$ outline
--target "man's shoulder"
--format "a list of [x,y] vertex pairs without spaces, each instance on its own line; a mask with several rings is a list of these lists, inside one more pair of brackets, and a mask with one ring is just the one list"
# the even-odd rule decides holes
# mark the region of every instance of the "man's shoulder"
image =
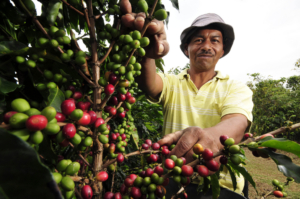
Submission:
[[217,72],[221,74],[220,76],[223,78],[219,78],[220,84],[227,88],[229,90],[245,90],[250,91],[250,88],[244,83],[239,80],[233,78],[226,74],[226,75],[223,74],[219,71]]

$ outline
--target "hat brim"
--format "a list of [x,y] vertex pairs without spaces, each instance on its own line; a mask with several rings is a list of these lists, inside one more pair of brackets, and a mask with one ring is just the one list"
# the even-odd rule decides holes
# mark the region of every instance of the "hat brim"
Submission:
[[180,37],[181,41],[181,43],[180,47],[185,56],[189,57],[185,54],[185,45],[187,42],[188,38],[190,38],[197,30],[202,29],[209,25],[217,25],[222,30],[223,36],[224,54],[222,57],[223,57],[229,53],[233,44],[235,38],[234,33],[232,26],[231,26],[227,24],[216,22],[212,23],[204,24],[201,26],[192,26],[185,29],[182,33]]

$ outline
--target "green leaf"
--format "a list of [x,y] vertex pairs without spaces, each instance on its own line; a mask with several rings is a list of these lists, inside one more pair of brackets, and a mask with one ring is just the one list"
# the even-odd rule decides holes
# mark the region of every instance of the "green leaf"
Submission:
[[0,159],[3,161],[0,165],[0,185],[1,189],[0,194],[0,198],[4,197],[18,199],[31,198],[35,198],[52,199],[56,196],[61,197],[60,192],[56,189],[57,185],[54,181],[50,172],[40,161],[36,152],[30,145],[19,138],[11,134],[7,131],[1,128],[0,129]]
[[156,131],[153,127],[150,122],[148,123],[149,122],[145,123],[145,125],[148,130],[154,132],[152,131]]
[[255,189],[258,194],[256,187],[256,183],[254,181],[252,177],[247,171],[244,167],[241,167],[233,164],[229,161],[228,163],[233,169],[237,171],[243,175],[245,179],[247,179],[250,183]]
[[49,137],[48,136],[44,136],[42,143],[39,144],[39,146],[38,150],[39,154],[43,156],[47,161],[48,162],[49,162],[54,165],[56,164],[56,162],[57,156],[56,156],[52,147],[51,141]]
[[300,158],[300,145],[297,143],[293,141],[283,138],[273,138],[269,136],[268,136],[258,142],[261,146],[273,148],[285,151],[292,153],[296,155]]
[[179,5],[178,0],[170,0],[172,3],[173,7],[177,9],[179,12]]
[[262,150],[266,152],[274,161],[277,165],[279,171],[283,173],[285,176],[289,177],[293,177],[295,180],[295,182],[300,183],[300,166],[297,165],[292,162],[291,158],[285,155],[273,152],[271,149],[267,149],[267,148],[265,149],[259,149],[257,150]]
[[62,4],[62,2],[60,1],[56,2],[50,1],[50,2],[47,7],[47,11],[46,16],[47,20],[50,25],[54,25],[55,22],[59,12],[60,7]]
[[5,79],[1,77],[0,78],[0,94],[6,94],[14,91],[18,88],[22,87],[22,86],[12,82],[8,81]]
[[214,174],[210,176],[211,178],[211,183],[212,193],[213,199],[217,199],[219,197],[220,193],[220,187],[218,177],[216,174]]
[[12,53],[14,51],[20,50],[25,48],[29,48],[26,45],[20,42],[14,41],[4,41],[0,42],[0,56],[6,55]]
[[131,132],[133,133],[130,135],[130,142],[132,143],[134,150],[138,150],[139,147],[138,146],[139,138],[137,130]]
[[235,174],[231,167],[227,164],[224,166],[226,166],[230,174],[233,185],[233,189],[236,190],[236,184],[237,186],[236,178]]
[[155,59],[155,63],[156,67],[164,73],[164,68],[163,70],[164,63],[163,59]]
[[57,112],[61,112],[61,104],[65,99],[65,97],[62,91],[57,87],[55,88],[49,89],[49,93],[50,93],[48,97],[48,106],[51,106],[55,108]]

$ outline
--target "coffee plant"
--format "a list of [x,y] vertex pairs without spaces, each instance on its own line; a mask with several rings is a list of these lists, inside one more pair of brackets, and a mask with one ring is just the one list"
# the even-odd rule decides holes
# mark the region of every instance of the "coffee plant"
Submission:
[[[278,149],[293,153],[300,157],[300,147],[297,143],[281,138],[274,138],[275,135],[298,128],[299,124],[290,125],[253,139],[251,134],[245,134],[245,141],[238,144],[226,135],[220,136],[220,141],[224,146],[224,150],[214,153],[208,148],[204,149],[200,143],[193,147],[195,161],[187,163],[184,157],[169,156],[170,151],[175,147],[175,143],[170,146],[161,146],[157,143],[162,122],[162,111],[160,106],[147,104],[135,78],[141,74],[141,61],[151,40],[146,35],[147,27],[152,20],[168,20],[168,14],[160,0],[131,0],[133,12],[145,12],[146,21],[142,31],[131,30],[123,26],[121,22],[122,13],[119,0],[38,0],[42,5],[42,14],[37,17],[35,5],[32,0],[1,0],[0,43],[0,112],[1,116],[0,135],[0,196],[6,198],[81,198],[85,199],[98,198],[112,199],[121,198],[164,198],[170,176],[182,189],[171,198],[188,197],[183,188],[200,175],[204,179],[199,188],[205,192],[210,186],[213,190],[213,197],[217,198],[220,192],[219,180],[219,171],[226,166],[231,175],[234,188],[236,188],[236,175],[242,175],[255,187],[255,183],[250,175],[242,165],[246,163],[243,147],[249,148],[255,156],[265,158],[270,157],[276,162],[279,170],[291,181],[300,182],[300,167],[296,165],[286,156],[274,152]],[[274,196],[285,197],[288,193],[282,192],[284,185],[274,181]],[[159,115],[156,119],[148,119],[149,115],[153,118],[155,115],[145,114],[146,109]],[[81,38],[89,51],[84,52],[78,42]],[[140,140],[138,131],[142,134],[151,130],[151,136],[142,135]],[[157,66],[162,69],[163,60],[156,60]],[[84,32],[84,36],[77,38],[75,32],[79,33]],[[213,159],[221,155],[220,163]],[[177,1],[172,0],[173,5],[178,6]]]

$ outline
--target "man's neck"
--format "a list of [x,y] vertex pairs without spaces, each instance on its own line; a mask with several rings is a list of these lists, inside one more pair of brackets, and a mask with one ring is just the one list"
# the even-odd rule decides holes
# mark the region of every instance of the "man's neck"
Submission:
[[191,79],[197,88],[198,90],[207,82],[217,75],[217,74],[214,70],[208,71],[198,72],[194,70],[193,71],[190,67],[190,69],[187,70],[189,71],[187,71],[190,76]]

